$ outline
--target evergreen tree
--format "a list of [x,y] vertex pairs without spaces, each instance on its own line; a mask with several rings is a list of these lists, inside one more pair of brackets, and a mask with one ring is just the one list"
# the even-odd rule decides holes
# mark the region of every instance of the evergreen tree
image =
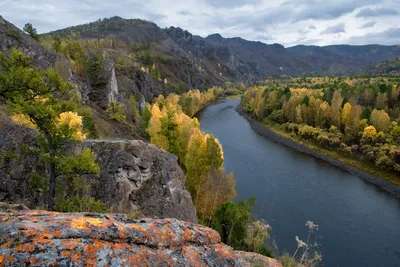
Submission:
[[86,137],[82,129],[82,117],[76,113],[76,106],[74,103],[56,98],[53,94],[68,96],[72,88],[70,84],[66,83],[59,77],[54,69],[42,70],[33,67],[31,58],[23,55],[19,50],[11,49],[9,59],[2,53],[0,53],[0,97],[4,97],[9,112],[29,121],[28,125],[38,130],[38,139],[40,146],[39,156],[48,162],[49,184],[48,206],[49,210],[54,210],[55,206],[56,182],[56,178],[60,170],[59,166],[68,158],[65,149],[68,144],[78,142]]
[[31,23],[27,23],[23,28],[23,31],[27,33],[34,39],[37,41],[39,41],[39,36],[36,29],[33,27]]

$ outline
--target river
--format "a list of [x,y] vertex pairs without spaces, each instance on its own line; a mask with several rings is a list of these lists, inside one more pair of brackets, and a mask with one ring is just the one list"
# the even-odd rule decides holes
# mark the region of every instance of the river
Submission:
[[321,244],[320,250],[323,255],[323,265],[329,267],[380,266],[385,267],[400,266],[400,201],[354,175],[309,156],[270,141],[253,130],[247,120],[235,111],[235,107],[239,104],[239,100],[221,102],[208,106],[198,114],[201,128],[204,132],[212,134],[221,142],[224,152],[226,170],[234,173],[238,195],[237,199],[246,199],[253,195],[258,199],[252,214],[266,220],[272,227],[271,236],[275,239],[280,250],[293,253],[297,245],[295,236],[305,240],[307,235],[306,221],[310,220],[319,225],[317,235]]

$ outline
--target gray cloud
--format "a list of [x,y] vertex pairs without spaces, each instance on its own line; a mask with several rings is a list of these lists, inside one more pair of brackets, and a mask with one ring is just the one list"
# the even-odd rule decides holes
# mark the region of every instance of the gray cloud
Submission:
[[[173,3],[169,0],[119,0],[115,1],[101,0],[0,0],[1,15],[6,19],[22,28],[25,23],[30,22],[37,28],[40,33],[95,21],[101,18],[116,16],[127,18],[139,18],[153,21],[161,27],[175,26],[187,30],[196,35],[206,36],[211,33],[218,32],[227,37],[239,36],[250,40],[282,43],[288,45],[307,44],[358,43],[399,43],[399,36],[386,37],[388,33],[396,33],[394,26],[400,26],[396,16],[389,15],[400,12],[400,0],[336,0],[332,1],[320,0],[277,0],[273,1],[263,0],[194,0],[178,1]],[[364,36],[358,36],[358,30],[371,28],[372,34]],[[364,19],[371,16],[380,23],[371,22]],[[362,25],[357,28],[352,25]]]
[[375,21],[372,21],[368,22],[364,24],[360,27],[361,29],[373,27],[376,23]]
[[400,27],[392,27],[388,29],[377,33],[372,33],[361,36],[353,36],[348,39],[347,42],[351,44],[378,44],[391,45],[400,44],[399,35],[400,37]]
[[178,14],[186,16],[190,16],[193,15],[190,11],[184,10],[182,10],[178,12]]
[[359,13],[355,16],[358,17],[374,17],[386,15],[396,15],[399,13],[396,9],[386,8],[370,9],[372,8],[365,8],[358,12]]
[[229,1],[223,0],[206,0],[206,2],[210,5],[214,7],[221,8],[229,8],[238,7],[246,5],[252,5],[259,4],[263,2],[262,0],[227,0]]
[[339,24],[332,26],[328,27],[323,31],[321,32],[322,36],[324,34],[333,34],[345,32],[345,24],[343,23],[339,23]]
[[291,6],[297,10],[294,22],[295,21],[300,21],[309,19],[322,20],[330,20],[338,18],[343,15],[353,12],[355,9],[374,3],[374,0],[352,0],[354,1],[342,0],[331,1],[321,0],[301,0],[299,1],[294,1],[286,2],[287,5]]

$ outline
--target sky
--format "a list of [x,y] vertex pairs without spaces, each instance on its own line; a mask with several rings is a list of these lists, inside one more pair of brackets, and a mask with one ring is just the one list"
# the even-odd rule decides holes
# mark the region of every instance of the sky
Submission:
[[279,43],[287,47],[301,44],[312,45],[350,44],[354,45],[371,44],[396,45],[400,43],[400,0],[278,0],[188,0],[184,1],[160,0],[141,0],[70,0],[66,1],[56,0],[0,0],[0,15],[22,29],[25,23],[30,22],[41,33],[94,21],[103,18],[115,16],[126,18],[138,18],[152,21],[161,27],[175,26],[187,30],[193,34],[205,37],[214,33],[219,33],[224,37],[240,37],[248,40],[259,41],[270,44]]

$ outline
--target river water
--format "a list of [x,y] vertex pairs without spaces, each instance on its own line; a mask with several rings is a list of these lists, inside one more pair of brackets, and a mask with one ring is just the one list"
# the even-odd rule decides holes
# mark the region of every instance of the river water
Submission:
[[252,214],[266,220],[272,227],[271,235],[275,239],[280,250],[293,253],[297,245],[295,236],[305,240],[307,235],[306,221],[311,220],[320,226],[317,235],[321,244],[320,250],[323,255],[323,266],[337,266],[343,267],[364,266],[400,267],[400,201],[364,181],[358,177],[314,158],[270,141],[253,130],[247,120],[235,111],[235,107],[239,104],[239,100],[216,103],[207,107],[198,114],[202,130],[217,137],[224,148],[225,167],[228,172],[234,172],[238,199],[246,199],[253,195],[258,199]]

